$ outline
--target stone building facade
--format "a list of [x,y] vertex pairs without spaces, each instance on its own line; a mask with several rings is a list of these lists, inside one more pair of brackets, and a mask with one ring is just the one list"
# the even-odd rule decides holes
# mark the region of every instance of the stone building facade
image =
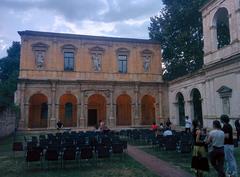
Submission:
[[154,121],[158,122],[163,121],[168,115],[168,96],[167,88],[162,79],[161,47],[159,43],[149,40],[91,36],[31,31],[22,31],[18,33],[21,37],[21,51],[20,70],[18,88],[16,95],[16,101],[20,106],[21,112],[20,127],[24,129],[39,128],[54,128],[58,120],[62,121],[65,127],[87,128],[95,126],[99,120],[104,120],[109,127],[129,127],[149,125]]
[[161,47],[159,43],[150,40],[104,37],[30,31],[19,31],[22,43],[19,82],[16,94],[16,101],[20,105],[21,113],[20,127],[25,129],[30,128],[55,128],[57,120],[61,120],[66,127],[87,128],[96,125],[99,120],[104,120],[109,127],[132,127],[149,125],[154,121],[158,123],[163,122],[169,117],[173,124],[183,126],[185,121],[185,115],[193,119],[197,119],[206,127],[212,127],[212,121],[219,118],[222,113],[230,116],[232,121],[240,117],[240,4],[239,0],[210,0],[201,8],[203,23],[204,45],[204,63],[203,68],[194,73],[174,80],[165,84],[162,79]]
[[203,23],[204,45],[204,65],[202,69],[193,74],[174,80],[169,83],[169,111],[171,120],[178,125],[184,125],[184,116],[187,115],[194,119],[199,119],[205,127],[212,127],[212,121],[220,117],[221,114],[226,114],[230,116],[233,122],[235,119],[240,117],[240,4],[239,0],[211,0],[201,8]]

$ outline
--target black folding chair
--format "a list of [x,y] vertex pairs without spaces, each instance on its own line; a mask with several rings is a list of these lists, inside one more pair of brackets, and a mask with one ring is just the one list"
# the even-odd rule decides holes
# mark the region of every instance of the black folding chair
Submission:
[[76,153],[77,155],[76,148],[74,147],[70,147],[66,148],[63,152],[62,159],[62,167],[66,167],[63,165],[65,165],[65,161],[72,161],[76,160]]
[[93,148],[90,146],[85,146],[80,149],[79,161],[81,165],[83,161],[86,162],[94,162],[90,160],[93,160],[94,156],[93,155]]
[[177,142],[175,137],[173,136],[168,136],[164,137],[165,141],[164,139],[164,144],[165,150],[173,151],[176,150],[177,146]]
[[52,163],[54,161],[58,163],[59,157],[59,153],[58,149],[57,149],[49,148],[51,149],[47,149],[45,153],[45,161],[47,162],[47,166],[48,168],[48,164],[51,160]]
[[16,152],[23,152],[23,143],[21,142],[13,142],[12,146],[12,150],[14,154],[14,158],[16,156]]
[[40,148],[34,148],[27,150],[26,157],[26,161],[29,168],[29,162],[40,162],[41,167],[42,169],[42,159],[41,157],[42,153],[42,149]]

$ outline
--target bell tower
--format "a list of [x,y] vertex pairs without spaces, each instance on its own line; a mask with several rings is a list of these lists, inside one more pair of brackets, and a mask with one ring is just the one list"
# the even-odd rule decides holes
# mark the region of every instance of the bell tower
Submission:
[[230,57],[240,52],[240,0],[211,0],[203,6],[200,10],[202,13],[203,25],[204,47],[204,65],[209,65],[215,63],[219,61],[226,60]]

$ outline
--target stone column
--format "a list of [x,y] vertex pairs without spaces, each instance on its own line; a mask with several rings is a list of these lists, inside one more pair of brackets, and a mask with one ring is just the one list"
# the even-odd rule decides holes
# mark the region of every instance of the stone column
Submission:
[[57,121],[61,120],[59,118],[59,107],[60,107],[59,103],[56,103],[55,109],[56,108],[55,110],[56,120]]
[[77,105],[76,104],[77,108],[77,128],[81,127],[80,126],[80,122],[81,110],[81,86],[79,83],[79,90],[78,94]]
[[240,19],[240,9],[239,7],[236,11],[236,15],[235,20],[236,21],[235,24],[236,24],[235,29],[236,29],[235,33],[237,33],[237,38],[239,41],[240,37],[240,32],[239,34],[240,28],[240,21],[237,19]]
[[22,128],[27,128],[28,126],[27,121],[28,117],[26,117],[24,106],[25,98],[25,83],[21,83],[23,84],[20,84],[20,114],[19,127]]
[[29,118],[29,104],[25,104],[24,106],[25,116],[26,117],[25,120],[25,128],[26,128],[30,127],[28,125],[29,121],[28,116]]
[[211,26],[210,28],[211,36],[210,41],[211,39],[210,43],[211,41],[211,52],[212,52],[216,51],[218,47],[217,44],[217,30],[216,26]]
[[116,127],[116,122],[115,118],[113,114],[114,109],[113,104],[113,90],[110,90],[110,96],[109,94],[110,98],[109,96],[110,102],[110,109],[109,122],[109,126],[112,127]]
[[158,111],[159,109],[158,114],[156,119],[155,117],[156,124],[159,124],[160,122],[164,122],[163,114],[162,107],[162,90],[161,86],[159,86],[158,91]]
[[[176,125],[180,125],[179,112],[178,108],[179,106],[178,102],[173,102],[172,105],[173,105],[171,110],[170,110],[172,114],[170,115],[168,116],[170,116],[170,120]],[[164,121],[161,121],[162,124]]]
[[85,128],[86,127],[84,115],[84,109],[85,105],[84,100],[84,92],[85,91],[81,90],[80,97],[81,102],[80,105],[81,106],[80,110],[80,114],[79,127],[81,128]]
[[135,126],[139,126],[140,124],[139,108],[139,87],[136,83],[134,90],[135,96],[135,101],[134,99],[135,105],[134,120],[132,124]]
[[51,115],[49,125],[50,128],[54,128],[56,125],[56,114],[55,116],[56,110],[56,83],[52,83],[51,88]]
[[203,18],[203,22],[202,20],[203,25],[203,29],[204,41],[204,54],[208,54],[211,50],[211,34],[210,29],[207,22],[208,22],[208,18],[206,16],[202,16]]
[[77,104],[77,128],[81,127],[80,126],[80,121],[81,109],[81,105],[79,101]]
[[189,116],[193,121],[194,117],[193,112],[192,100],[188,100],[184,103],[186,103],[185,106],[185,116]]
[[[231,14],[231,13],[230,11],[228,16],[229,22],[229,26],[230,40],[230,44],[236,40],[237,40],[237,30],[238,32],[237,28],[237,24],[235,23],[235,19],[233,17],[235,17],[235,15],[236,14]],[[234,15],[234,16],[231,16],[233,15]]]
[[209,86],[209,80],[207,79],[205,83],[205,105],[204,103],[205,110],[205,114],[204,112],[205,117],[207,117],[208,119],[209,115],[210,102],[211,104],[209,89],[210,91]]

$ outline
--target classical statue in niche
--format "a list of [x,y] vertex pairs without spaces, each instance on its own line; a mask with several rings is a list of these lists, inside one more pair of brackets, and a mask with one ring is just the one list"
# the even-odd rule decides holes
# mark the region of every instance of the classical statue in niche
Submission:
[[35,58],[36,56],[36,62],[37,68],[43,68],[44,66],[44,51],[36,51],[35,56],[36,54]]
[[150,68],[151,56],[150,55],[147,55],[143,56],[143,64],[144,72],[148,72]]
[[101,54],[95,53],[92,54],[92,59],[93,67],[94,71],[100,71],[101,69]]

